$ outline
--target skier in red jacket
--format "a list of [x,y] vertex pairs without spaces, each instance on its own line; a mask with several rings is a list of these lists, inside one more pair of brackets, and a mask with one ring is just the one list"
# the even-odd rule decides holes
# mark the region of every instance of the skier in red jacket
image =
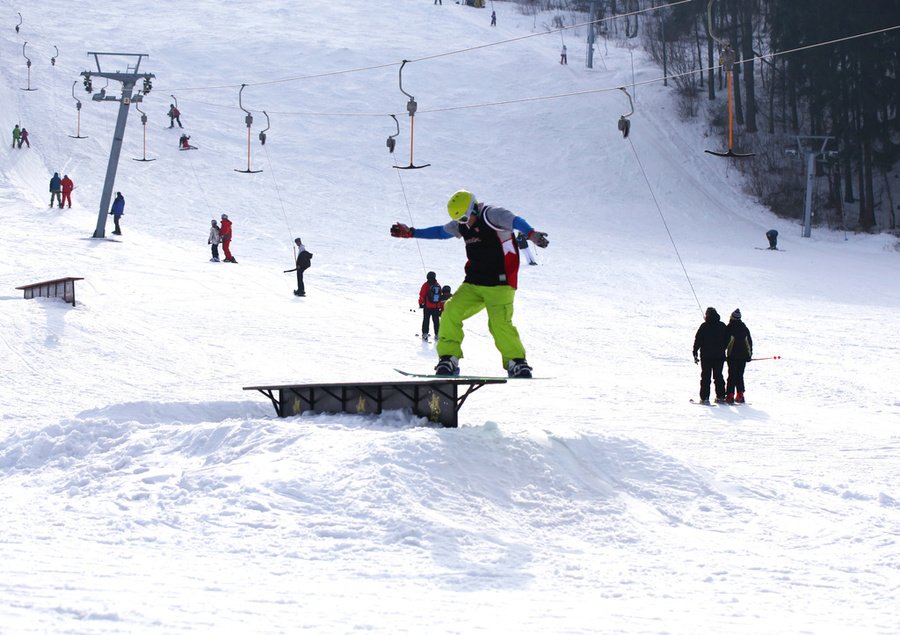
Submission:
[[444,302],[441,297],[441,285],[437,282],[435,272],[429,271],[427,274],[427,279],[420,289],[418,306],[423,309],[422,336],[423,341],[429,339],[429,318],[433,324],[436,339],[439,333],[440,317],[443,310]]
[[224,262],[236,263],[237,262],[232,255],[230,249],[230,245],[232,237],[232,222],[229,220],[228,215],[223,213],[221,216],[221,222],[220,235],[222,242],[223,249],[225,257]]
[[63,208],[65,203],[68,201],[68,208],[71,208],[71,193],[74,188],[74,182],[66,174],[60,182],[62,195],[61,201],[59,207]]

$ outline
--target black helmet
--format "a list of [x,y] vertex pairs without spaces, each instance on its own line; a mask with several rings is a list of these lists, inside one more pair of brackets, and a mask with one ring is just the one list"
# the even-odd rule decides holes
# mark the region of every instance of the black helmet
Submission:
[[436,273],[432,271],[429,271],[427,274],[427,279],[430,280],[436,280]]
[[441,291],[443,294],[447,294],[451,293],[451,287],[448,285],[444,285],[441,290]]

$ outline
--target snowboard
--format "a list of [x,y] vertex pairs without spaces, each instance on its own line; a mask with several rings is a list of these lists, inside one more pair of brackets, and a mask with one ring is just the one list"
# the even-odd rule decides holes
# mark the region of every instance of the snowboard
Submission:
[[749,402],[717,403],[713,401],[707,404],[702,403],[698,400],[690,399],[690,403],[709,407],[715,407],[722,406],[720,407],[730,406],[744,406],[749,405]]
[[498,376],[461,375],[454,375],[450,376],[444,375],[411,373],[395,368],[394,370],[402,375],[410,377],[431,379],[458,380],[519,380],[540,379],[550,379],[548,378],[533,378]]

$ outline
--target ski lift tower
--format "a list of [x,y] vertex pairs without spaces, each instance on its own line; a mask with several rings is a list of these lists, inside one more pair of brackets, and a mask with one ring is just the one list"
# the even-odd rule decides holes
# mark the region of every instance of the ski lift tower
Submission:
[[[88,56],[93,56],[97,71],[82,71],[85,90],[89,93],[93,92],[92,77],[99,77],[120,82],[122,86],[121,97],[106,94],[105,88],[91,97],[93,101],[118,101],[120,105],[99,209],[97,224],[93,238],[105,238],[105,227],[116,175],[129,108],[132,102],[141,102],[145,94],[149,93],[152,88],[151,81],[156,76],[150,73],[138,73],[141,62],[148,54],[88,52]],[[125,58],[126,71],[104,71],[101,65],[101,57]],[[139,79],[143,84],[137,95],[133,95],[135,86]]]
[[806,184],[803,227],[802,232],[802,237],[811,238],[812,202],[812,197],[815,184],[816,159],[827,155],[826,151],[829,143],[834,137],[830,136],[801,136],[796,137],[798,150],[789,149],[785,152],[790,156],[800,156],[805,158],[806,168]]

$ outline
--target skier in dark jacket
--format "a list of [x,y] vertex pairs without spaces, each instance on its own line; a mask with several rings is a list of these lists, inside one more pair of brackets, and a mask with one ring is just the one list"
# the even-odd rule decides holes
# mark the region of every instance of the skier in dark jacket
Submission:
[[116,197],[111,207],[110,215],[114,216],[115,229],[112,234],[121,235],[120,222],[120,217],[124,214],[125,202],[124,197],[121,192],[117,192]]
[[435,370],[438,376],[459,375],[458,361],[462,357],[463,321],[485,309],[488,315],[488,325],[496,347],[501,354],[503,367],[510,377],[530,378],[532,369],[525,358],[525,350],[512,319],[519,264],[519,256],[513,233],[518,230],[542,249],[549,245],[546,233],[534,230],[525,219],[504,208],[480,203],[471,192],[460,190],[453,194],[447,205],[450,223],[417,229],[397,222],[391,228],[391,235],[400,238],[439,239],[462,238],[465,242],[467,258],[465,279],[445,306],[440,337],[435,348],[440,358]]
[[725,402],[725,383],[723,375],[723,368],[725,361],[725,350],[728,342],[726,328],[715,308],[707,307],[705,314],[705,321],[697,330],[693,346],[693,355],[695,363],[701,363],[700,402],[709,405],[711,377],[715,384],[716,403],[721,403]]
[[51,193],[51,200],[50,207],[54,207],[54,200],[62,208],[61,185],[61,179],[57,171],[50,180],[49,189]]
[[726,329],[728,339],[726,347],[728,374],[726,386],[726,403],[745,403],[745,388],[743,375],[747,363],[752,357],[752,338],[748,328],[742,321],[739,307],[733,311]]
[[294,291],[294,295],[300,297],[305,297],[305,288],[303,276],[304,271],[311,266],[312,253],[306,249],[302,242],[301,238],[297,237],[294,242],[298,250],[296,260],[296,272],[298,289]]
[[429,336],[429,320],[433,323],[436,340],[439,333],[440,317],[444,304],[441,295],[441,286],[437,281],[435,272],[429,271],[423,284],[420,289],[418,300],[419,308],[423,309],[422,334],[422,339],[427,340]]

